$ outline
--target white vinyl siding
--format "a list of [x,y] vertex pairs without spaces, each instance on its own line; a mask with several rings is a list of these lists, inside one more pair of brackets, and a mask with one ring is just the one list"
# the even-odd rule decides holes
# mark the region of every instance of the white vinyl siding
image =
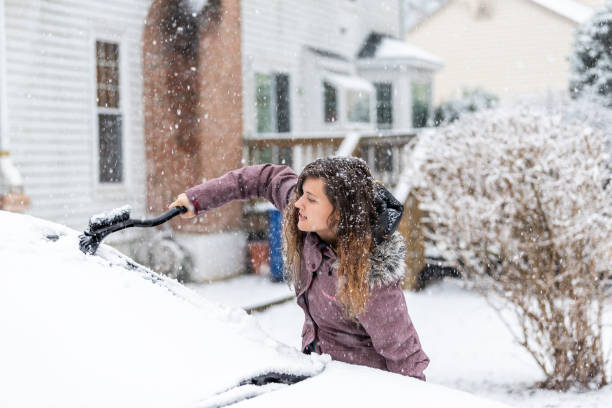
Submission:
[[305,77],[303,55],[305,47],[314,47],[354,59],[359,49],[369,33],[373,31],[398,35],[398,1],[382,5],[376,2],[339,0],[242,0],[241,5],[242,20],[243,84],[245,105],[243,114],[244,132],[247,137],[257,133],[257,109],[255,93],[257,89],[255,73],[270,73],[281,72],[289,75],[290,101],[291,105],[290,114],[291,132],[326,130],[323,103],[323,85],[319,78],[314,79]]
[[[32,198],[29,213],[83,230],[90,215],[129,203],[138,212],[144,211],[145,165],[142,114],[142,88],[141,43],[144,21],[150,0],[118,0],[101,2],[93,0],[5,0],[7,102],[11,157],[23,176],[25,192]],[[105,189],[98,184],[96,164],[97,147],[95,39],[99,33],[109,34],[108,27],[122,27],[119,33],[110,32],[110,37],[121,37],[125,84],[122,101],[125,105],[123,129],[125,160],[125,181],[120,188]]]
[[[477,20],[475,15],[462,1],[451,1],[405,35],[407,42],[444,60],[444,67],[436,76],[433,97],[434,105],[456,97],[466,88],[482,88],[503,98],[567,91],[570,65],[568,56],[572,53],[576,23],[546,7],[542,7],[533,1],[509,0],[491,2],[493,6],[490,18]],[[595,2],[585,0],[585,4]]]

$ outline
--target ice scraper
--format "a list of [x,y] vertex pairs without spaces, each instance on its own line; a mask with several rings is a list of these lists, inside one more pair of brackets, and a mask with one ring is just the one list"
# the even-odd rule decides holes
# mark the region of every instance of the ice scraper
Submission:
[[155,218],[143,220],[134,219],[130,218],[130,206],[126,206],[104,213],[92,216],[89,221],[89,227],[83,234],[79,236],[80,240],[79,246],[81,251],[86,254],[94,254],[104,238],[111,233],[131,227],[153,227],[161,224],[169,220],[179,214],[186,212],[187,208],[183,206],[175,207]]

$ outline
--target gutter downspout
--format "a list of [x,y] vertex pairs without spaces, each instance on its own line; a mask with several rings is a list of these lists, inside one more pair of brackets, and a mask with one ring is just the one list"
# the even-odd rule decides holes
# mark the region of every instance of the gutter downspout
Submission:
[[19,172],[13,163],[9,155],[8,119],[7,104],[6,59],[5,5],[5,0],[0,0],[0,210],[23,212],[28,207],[30,202],[29,197],[23,194],[23,180]]

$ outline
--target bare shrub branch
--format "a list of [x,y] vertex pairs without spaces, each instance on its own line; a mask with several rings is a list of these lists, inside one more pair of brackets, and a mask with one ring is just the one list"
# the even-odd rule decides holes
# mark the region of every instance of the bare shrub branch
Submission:
[[[544,375],[541,387],[563,390],[573,387],[598,388],[608,383],[602,336],[603,309],[610,296],[605,287],[612,271],[612,192],[609,156],[605,149],[605,136],[601,129],[591,127],[575,113],[605,108],[577,105],[585,102],[564,100],[560,109],[533,104],[478,113],[421,137],[413,153],[414,179],[420,182],[414,189],[427,216],[425,235],[436,242],[446,258],[459,264],[463,272],[492,301],[498,299],[513,312],[519,331],[509,330],[537,363]],[[497,306],[498,314],[505,319],[502,309]]]

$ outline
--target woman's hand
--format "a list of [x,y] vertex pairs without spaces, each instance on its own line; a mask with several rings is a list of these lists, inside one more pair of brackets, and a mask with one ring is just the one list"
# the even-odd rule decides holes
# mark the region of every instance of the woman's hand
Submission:
[[180,218],[191,218],[195,217],[194,207],[186,195],[183,193],[178,196],[176,200],[168,206],[168,209],[179,206],[183,206],[187,208],[187,212],[180,214]]

